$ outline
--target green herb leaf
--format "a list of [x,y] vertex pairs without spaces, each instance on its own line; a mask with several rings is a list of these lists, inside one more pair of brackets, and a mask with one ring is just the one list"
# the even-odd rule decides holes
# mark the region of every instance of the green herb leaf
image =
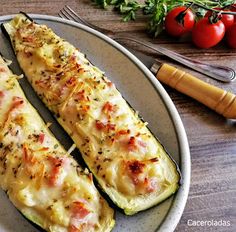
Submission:
[[109,4],[110,6],[110,1],[106,0],[93,0],[96,4],[103,8],[106,8]]

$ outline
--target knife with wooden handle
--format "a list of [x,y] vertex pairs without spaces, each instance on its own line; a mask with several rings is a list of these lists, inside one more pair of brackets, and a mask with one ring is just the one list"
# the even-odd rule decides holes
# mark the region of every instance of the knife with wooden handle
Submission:
[[191,97],[207,106],[211,109],[222,115],[227,118],[232,119],[236,119],[236,96],[232,93],[226,91],[222,89],[207,83],[195,77],[190,74],[168,64],[162,64],[160,67],[156,62],[151,69],[156,75],[157,79],[161,82],[177,90],[178,91]]
[[189,96],[207,106],[211,109],[222,115],[226,118],[231,119],[236,119],[236,96],[232,93],[207,83],[195,77],[194,76],[166,63],[159,63],[154,59],[138,52],[132,50],[132,51],[156,76],[159,81],[175,89],[180,92]]

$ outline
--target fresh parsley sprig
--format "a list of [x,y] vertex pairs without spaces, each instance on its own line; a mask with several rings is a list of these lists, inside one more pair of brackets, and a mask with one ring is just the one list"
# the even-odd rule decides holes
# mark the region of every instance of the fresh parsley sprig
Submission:
[[[227,6],[233,4],[236,0],[146,0],[145,3],[141,3],[135,0],[92,0],[99,6],[103,8],[108,8],[106,7],[111,6],[121,14],[123,15],[123,21],[135,20],[137,11],[142,10],[145,15],[149,15],[148,28],[149,33],[156,37],[163,29],[163,25],[165,17],[168,11],[177,6],[184,5],[188,5],[192,3],[198,3],[198,5],[202,5],[209,8],[218,7],[222,7]],[[199,7],[195,7],[198,16],[204,15],[205,11]]]
[[113,8],[119,12],[119,13],[123,15],[123,21],[127,22],[127,21],[136,19],[136,12],[141,9],[145,7],[145,5],[138,2],[134,0],[93,0],[96,4],[105,9],[108,5],[115,7]]
[[120,0],[112,0],[118,3],[115,7],[120,13],[124,15],[123,19],[124,21],[135,20],[136,16],[136,12],[144,7],[146,5],[141,4],[136,1]]

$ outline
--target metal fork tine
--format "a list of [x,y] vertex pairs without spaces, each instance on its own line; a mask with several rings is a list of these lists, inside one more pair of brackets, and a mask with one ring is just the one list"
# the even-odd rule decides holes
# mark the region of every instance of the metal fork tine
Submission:
[[65,8],[64,8],[59,12],[67,19],[72,20],[76,22],[80,22],[80,21],[76,19],[76,18],[73,14],[72,15],[70,11],[69,11]]
[[61,10],[60,11],[58,14],[60,17],[65,19],[72,20],[63,12],[65,11]]
[[69,18],[61,11],[57,14],[62,18],[70,20],[70,18]]
[[86,25],[90,27],[93,27],[93,25],[92,25],[85,20],[81,18],[78,14],[67,5],[65,5],[64,10],[68,9],[67,10],[67,13],[71,15],[72,17],[72,15],[78,19],[76,20],[74,21],[76,21]]

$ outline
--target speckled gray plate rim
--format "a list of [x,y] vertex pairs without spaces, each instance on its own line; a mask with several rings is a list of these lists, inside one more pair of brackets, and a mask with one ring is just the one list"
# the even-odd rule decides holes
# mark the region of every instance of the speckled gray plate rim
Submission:
[[[159,82],[145,65],[124,47],[110,38],[99,32],[86,26],[82,25],[78,23],[52,16],[33,14],[29,14],[34,20],[42,20],[48,22],[54,22],[60,24],[61,27],[65,27],[70,26],[75,28],[75,30],[82,30],[100,39],[108,45],[114,47],[112,48],[121,53],[131,61],[136,67],[138,69],[142,71],[144,77],[148,79],[152,86],[158,94],[167,110],[175,130],[169,133],[175,133],[177,138],[179,154],[179,165],[182,176],[182,184],[176,194],[170,199],[155,207],[160,207],[166,204],[168,209],[162,208],[166,210],[164,218],[160,223],[155,226],[155,231],[168,232],[174,231],[179,221],[184,210],[188,195],[190,183],[191,164],[189,147],[185,129],[178,113],[172,101],[167,93]],[[127,217],[120,214],[118,216],[117,222],[119,232],[124,231],[136,231],[129,228],[127,224],[131,224],[132,229],[132,223],[136,223],[140,217],[148,217],[148,213],[152,212],[151,209],[137,214],[138,216]],[[0,211],[0,232],[11,231],[7,225],[1,225],[2,222],[1,217],[5,219],[4,210]],[[6,16],[0,16],[0,22],[9,20],[15,15],[8,15]],[[5,197],[0,191],[0,202],[4,201]],[[14,213],[14,210],[10,209],[5,210],[10,214]],[[155,223],[150,215],[150,223]],[[20,219],[18,223],[22,223]],[[2,49],[0,44],[0,51]],[[6,207],[10,207],[7,204]],[[119,226],[119,223],[123,224]],[[114,229],[115,232],[118,229]],[[26,231],[31,231],[30,229]]]

